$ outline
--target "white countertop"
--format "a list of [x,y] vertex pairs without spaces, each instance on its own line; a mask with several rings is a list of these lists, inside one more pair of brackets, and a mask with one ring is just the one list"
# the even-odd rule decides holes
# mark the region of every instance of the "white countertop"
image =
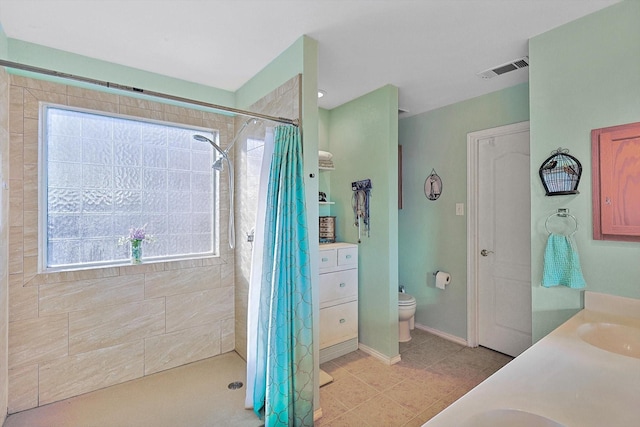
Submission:
[[[617,324],[640,329],[640,300],[607,296],[600,299],[598,294],[591,293],[586,299],[586,308],[578,313],[424,425],[429,427],[450,426],[500,425],[493,422],[485,424],[476,421],[480,415],[489,411],[511,409],[544,417],[559,423],[511,423],[515,426],[529,425],[533,426],[562,425],[569,427],[625,427],[640,426],[640,359],[603,350],[584,341],[579,336],[578,329],[581,325],[600,322]],[[605,309],[613,312],[596,311]]]

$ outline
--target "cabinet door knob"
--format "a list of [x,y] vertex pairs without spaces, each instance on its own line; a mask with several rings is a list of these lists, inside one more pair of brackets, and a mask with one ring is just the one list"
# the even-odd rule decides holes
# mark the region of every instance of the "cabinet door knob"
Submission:
[[343,288],[347,285],[345,283],[341,283],[340,282],[339,287]]
[[347,259],[351,259],[352,256],[350,255],[346,255],[345,259],[346,258]]
[[328,258],[324,258],[323,256],[322,261],[323,262],[327,262],[328,260]]
[[338,321],[342,324],[346,322],[346,319],[343,318]]

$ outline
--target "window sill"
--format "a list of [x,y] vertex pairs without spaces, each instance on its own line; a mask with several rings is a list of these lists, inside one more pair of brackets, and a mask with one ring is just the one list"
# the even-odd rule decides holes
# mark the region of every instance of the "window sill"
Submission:
[[113,277],[140,274],[163,271],[214,266],[219,265],[223,265],[228,263],[227,257],[222,255],[214,255],[205,257],[184,259],[170,260],[165,259],[159,260],[154,260],[134,265],[127,262],[105,266],[98,266],[81,268],[53,270],[42,271],[27,283],[23,286],[36,286],[46,284]]

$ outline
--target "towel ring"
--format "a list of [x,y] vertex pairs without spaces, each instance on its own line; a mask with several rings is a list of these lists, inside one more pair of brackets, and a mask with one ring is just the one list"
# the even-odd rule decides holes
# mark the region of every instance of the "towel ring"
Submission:
[[567,236],[571,236],[577,232],[578,227],[578,223],[577,219],[574,215],[570,214],[568,209],[564,208],[559,208],[557,211],[548,216],[545,222],[545,227],[546,231],[550,234],[552,234],[548,227],[548,223],[551,218],[556,216],[563,217],[563,218],[568,217],[572,218],[575,224],[574,229],[571,233],[565,235]]

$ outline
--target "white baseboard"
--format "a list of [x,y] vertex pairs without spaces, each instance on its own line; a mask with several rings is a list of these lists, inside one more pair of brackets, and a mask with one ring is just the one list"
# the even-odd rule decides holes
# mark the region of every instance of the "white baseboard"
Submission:
[[465,339],[449,334],[427,326],[421,324],[415,323],[415,328],[428,332],[432,334],[448,340],[468,347],[468,341]]
[[399,354],[395,356],[391,357],[391,358],[381,353],[376,350],[361,343],[359,343],[358,348],[364,352],[374,357],[379,360],[388,365],[392,365],[398,363],[401,359]]
[[314,423],[320,419],[323,415],[322,410],[322,408],[320,408],[314,411]]
[[319,350],[319,363],[322,364],[341,356],[357,350],[358,348],[358,342],[357,338],[353,338],[338,344],[328,347]]

